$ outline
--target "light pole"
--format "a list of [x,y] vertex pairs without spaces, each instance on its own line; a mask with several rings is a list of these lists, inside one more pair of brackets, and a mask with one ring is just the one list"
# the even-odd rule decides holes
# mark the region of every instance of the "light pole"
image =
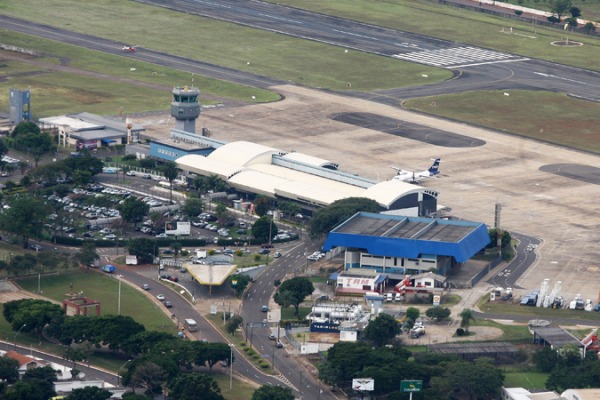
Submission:
[[16,340],[17,339],[17,335],[20,333],[22,329],[26,327],[26,324],[23,324],[18,330],[15,334],[14,337],[14,348],[16,351],[17,347]]
[[117,275],[118,283],[118,315],[120,315],[121,311],[121,285],[122,275]]
[[120,383],[120,372],[125,366],[125,365],[131,361],[132,361],[132,359],[128,359],[125,363],[121,365],[117,372],[117,387],[119,387]]
[[229,344],[230,348],[230,383],[229,388],[231,392],[232,389],[232,385],[233,367],[233,350],[235,346],[233,343],[231,343]]

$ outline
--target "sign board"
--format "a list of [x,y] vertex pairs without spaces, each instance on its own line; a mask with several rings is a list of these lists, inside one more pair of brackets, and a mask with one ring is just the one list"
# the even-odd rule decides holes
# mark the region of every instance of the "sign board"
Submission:
[[373,391],[374,389],[374,379],[370,378],[361,378],[357,379],[353,379],[352,382],[352,386],[353,390],[360,391]]
[[422,390],[422,380],[402,380],[401,383],[400,390],[402,393],[419,392]]
[[441,296],[439,295],[434,295],[433,298],[433,306],[439,306],[441,301]]
[[210,307],[210,311],[211,315],[216,315],[217,313],[217,306],[214,306],[214,305]]
[[173,235],[177,236],[182,235],[190,235],[191,231],[191,223],[188,221],[170,221],[165,224],[165,233],[168,235]]

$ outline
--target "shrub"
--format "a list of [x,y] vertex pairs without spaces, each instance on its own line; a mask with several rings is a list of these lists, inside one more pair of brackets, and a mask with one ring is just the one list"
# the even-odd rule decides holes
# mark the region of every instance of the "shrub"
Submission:
[[515,10],[514,12],[517,16],[521,16],[523,12],[520,10]]
[[265,361],[263,361],[260,363],[260,367],[264,369],[268,368],[269,367],[269,363]]
[[547,20],[552,23],[559,23],[560,21],[560,19],[554,16],[551,16],[547,17]]
[[466,334],[465,330],[462,328],[458,328],[456,331],[456,336],[462,337],[463,336]]

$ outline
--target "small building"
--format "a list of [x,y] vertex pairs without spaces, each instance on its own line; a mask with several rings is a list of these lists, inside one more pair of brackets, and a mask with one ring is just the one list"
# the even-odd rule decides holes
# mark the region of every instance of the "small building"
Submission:
[[580,389],[568,389],[562,393],[560,399],[571,400],[595,400],[600,399],[600,388],[584,388]]
[[127,143],[128,135],[138,135],[146,129],[140,126],[130,126],[125,121],[117,120],[84,112],[82,113],[51,117],[41,118],[40,121],[44,128],[53,128],[57,129],[58,135],[58,145],[65,147],[73,147],[79,150],[86,148],[91,151],[103,146],[108,147]]
[[559,326],[532,326],[528,327],[533,335],[533,343],[542,344],[545,348],[546,344],[559,353],[565,346],[574,346],[580,350],[582,358],[584,354],[584,345],[580,339],[579,339],[571,333]]
[[6,352],[4,356],[16,360],[19,364],[18,370],[20,375],[24,375],[27,371],[40,367],[45,367],[50,365],[50,363],[44,360],[24,355],[15,351],[10,350]]
[[381,292],[384,290],[384,286],[387,275],[378,273],[372,270],[350,269],[349,270],[340,272],[337,276],[335,290],[337,294],[364,294],[368,292]]
[[501,399],[504,400],[560,400],[564,398],[560,396],[557,393],[552,391],[536,392],[533,393],[528,390],[524,388],[502,388]]
[[71,297],[63,301],[62,305],[66,315],[72,316],[77,315],[82,315],[84,316],[91,315],[100,316],[101,306],[100,302],[90,299],[86,297],[81,296],[79,297]]

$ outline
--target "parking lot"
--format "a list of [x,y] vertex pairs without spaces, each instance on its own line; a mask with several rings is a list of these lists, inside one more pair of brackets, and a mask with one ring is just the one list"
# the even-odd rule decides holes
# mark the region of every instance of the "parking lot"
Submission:
[[[600,165],[600,157],[535,141],[408,112],[398,108],[294,86],[282,86],[277,89],[286,99],[276,103],[238,107],[218,107],[205,110],[200,117],[200,123],[209,128],[214,139],[226,141],[245,140],[275,147],[284,151],[296,151],[327,159],[340,165],[340,170],[365,176],[377,180],[386,180],[395,176],[391,166],[418,170],[426,168],[432,158],[442,157],[439,178],[424,181],[420,184],[440,192],[439,203],[450,208],[453,216],[493,225],[495,203],[502,204],[501,227],[506,230],[540,238],[543,242],[534,250],[538,258],[517,283],[526,291],[539,288],[544,278],[549,278],[551,287],[558,280],[562,281],[562,295],[569,299],[579,292],[586,298],[596,299],[598,295],[600,249],[597,245],[600,239],[597,227],[600,217],[600,207],[597,202],[598,184],[579,181],[540,171],[541,166],[558,163],[577,163],[595,166]],[[336,121],[330,117],[339,112],[369,112],[421,125],[425,130],[430,127],[468,136],[487,144],[477,147],[441,147]],[[161,134],[172,127],[166,126],[149,128],[149,133]]]

